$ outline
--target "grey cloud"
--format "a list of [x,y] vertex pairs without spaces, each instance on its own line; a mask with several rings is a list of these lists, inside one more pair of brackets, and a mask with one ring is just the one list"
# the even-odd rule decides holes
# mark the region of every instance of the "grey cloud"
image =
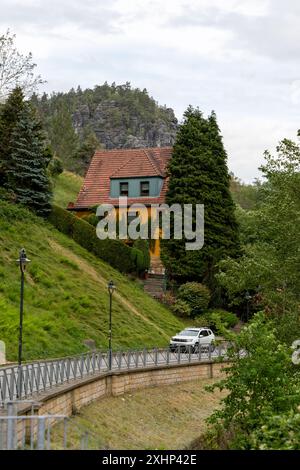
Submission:
[[100,2],[93,0],[87,0],[83,1],[77,0],[53,0],[48,2],[42,1],[27,5],[17,5],[13,2],[8,0],[1,0],[1,11],[5,13],[2,18],[0,16],[0,24],[6,23],[7,17],[12,25],[20,27],[20,29],[26,29],[33,28],[33,32],[47,34],[59,27],[66,25],[73,25],[77,28],[82,28],[85,30],[97,30],[111,33],[119,31],[115,25],[115,21],[120,18],[120,15],[114,7],[116,0],[111,0],[108,2]]
[[172,27],[195,27],[199,26],[212,27],[229,31],[233,34],[233,38],[230,44],[230,48],[248,50],[260,55],[272,58],[274,60],[292,60],[300,58],[300,29],[299,25],[300,7],[300,2],[297,0],[272,0],[270,3],[270,12],[265,16],[248,16],[243,14],[232,12],[226,12],[215,7],[210,7],[203,9],[186,6],[184,10],[180,16],[175,16],[168,21],[168,25]]

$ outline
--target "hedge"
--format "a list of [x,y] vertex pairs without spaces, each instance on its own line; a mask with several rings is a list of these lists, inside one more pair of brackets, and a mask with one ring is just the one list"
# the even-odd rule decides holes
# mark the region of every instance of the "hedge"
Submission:
[[137,272],[138,268],[135,261],[142,258],[143,254],[139,249],[135,248],[140,254],[135,253],[135,256],[132,256],[132,249],[119,240],[115,240],[109,239],[101,240],[97,237],[95,228],[87,222],[75,216],[70,212],[53,204],[52,210],[49,216],[49,220],[58,230],[72,238],[75,241],[84,248],[93,253],[104,261],[108,263],[113,267],[124,273]]

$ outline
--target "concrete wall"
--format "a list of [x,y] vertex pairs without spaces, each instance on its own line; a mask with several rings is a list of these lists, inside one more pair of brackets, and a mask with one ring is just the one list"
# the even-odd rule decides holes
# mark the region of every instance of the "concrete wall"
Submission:
[[[95,376],[75,382],[76,384],[68,384],[54,389],[38,397],[39,406],[37,411],[39,415],[52,414],[59,414],[70,416],[84,406],[94,401],[106,396],[114,396],[121,395],[127,392],[149,387],[169,385],[198,379],[216,378],[221,376],[223,367],[227,364],[213,363],[174,365],[161,368],[148,368]],[[31,411],[25,407],[18,414],[23,414]]]

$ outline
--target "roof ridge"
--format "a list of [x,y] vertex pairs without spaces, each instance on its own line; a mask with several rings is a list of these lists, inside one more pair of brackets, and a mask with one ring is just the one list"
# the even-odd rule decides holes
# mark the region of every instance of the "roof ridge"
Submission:
[[159,175],[163,176],[161,171],[159,167],[155,161],[150,153],[148,153],[147,149],[143,149],[144,152],[153,169],[157,171],[159,174]]

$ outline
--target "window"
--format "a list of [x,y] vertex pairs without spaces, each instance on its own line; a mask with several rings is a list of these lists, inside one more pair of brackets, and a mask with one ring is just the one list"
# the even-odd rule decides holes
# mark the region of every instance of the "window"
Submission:
[[199,335],[200,337],[204,337],[208,336],[208,334],[207,330],[201,330],[200,334]]
[[143,196],[149,196],[149,182],[147,181],[145,181],[140,183],[140,195]]
[[128,196],[128,182],[121,182],[120,185],[120,195],[123,196]]

